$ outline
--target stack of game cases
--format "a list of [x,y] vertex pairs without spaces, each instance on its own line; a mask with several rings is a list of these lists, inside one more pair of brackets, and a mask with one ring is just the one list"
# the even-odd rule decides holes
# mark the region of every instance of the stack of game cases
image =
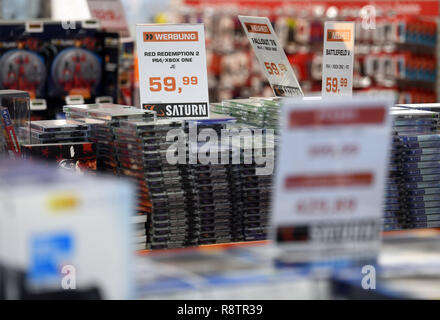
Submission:
[[279,127],[279,118],[281,107],[281,101],[275,98],[252,98],[248,99],[243,99],[225,100],[220,103],[211,103],[211,112],[226,115],[233,116],[238,122],[256,126],[260,128],[264,128],[277,130]]
[[30,124],[30,128],[20,128],[22,134],[30,135],[31,140],[31,144],[44,144],[61,143],[84,142],[88,141],[89,133],[89,127],[83,123],[72,120],[42,120],[40,121],[32,121]]
[[[214,131],[217,136],[221,136],[221,131],[228,128],[232,118],[226,118],[203,121],[145,121],[147,116],[140,110],[120,109],[113,106],[102,107],[88,106],[65,107],[67,118],[91,124],[91,140],[96,143],[99,150],[98,158],[102,160],[101,166],[116,174],[134,179],[138,187],[138,214],[145,218],[144,229],[139,228],[137,235],[137,244],[139,249],[154,249],[182,247],[203,244],[259,239],[266,238],[267,217],[271,188],[271,171],[264,176],[257,176],[258,163],[252,160],[247,164],[245,160],[246,147],[220,143],[213,141],[203,144],[188,140],[190,123],[198,123],[196,139],[202,128],[208,128]],[[200,161],[200,155],[208,149],[215,151],[216,163]],[[181,163],[168,159],[167,155],[184,157]],[[177,129],[172,141],[167,141],[167,134],[173,129]],[[238,162],[234,164],[230,158],[238,153]],[[221,162],[226,154],[226,163]],[[263,149],[256,144],[255,149]],[[226,135],[231,134],[226,129]],[[178,147],[183,147],[183,153]]]
[[440,104],[417,104],[413,105],[402,105],[398,106],[406,109],[411,112],[420,114],[419,118],[414,120],[419,128],[424,126],[426,128],[415,133],[400,135],[404,145],[405,155],[403,163],[403,173],[407,182],[406,186],[407,192],[406,200],[408,207],[408,228],[423,228],[436,227],[440,226],[440,197],[439,193],[440,189],[439,179],[440,175],[440,138],[438,128],[438,117],[440,110]]
[[[232,164],[231,160],[233,151],[229,143],[223,143],[223,141],[210,141],[202,144],[195,141],[188,141],[188,165],[186,169],[188,174],[192,179],[192,191],[187,193],[192,200],[193,205],[192,210],[194,216],[198,217],[200,232],[197,244],[209,244],[243,240],[242,235],[241,220],[235,208],[240,204],[241,200],[238,192],[240,188],[239,164]],[[192,130],[196,130],[197,134],[202,134],[204,129],[208,129],[220,137],[222,133],[227,132],[226,128],[231,119],[211,121],[194,121],[186,122],[185,129],[189,137]],[[209,150],[209,160],[202,157],[207,154],[205,150]]]
[[[255,172],[258,166],[254,161],[247,163],[244,161],[245,155],[248,151],[244,145],[235,145],[240,151],[242,158],[240,185],[241,200],[239,214],[242,220],[241,226],[244,240],[256,240],[266,237],[267,218],[269,209],[271,191],[272,187],[272,172],[260,175]],[[237,119],[237,125],[227,125],[230,127],[235,127],[241,130],[247,129],[253,132],[257,129],[262,129],[264,134],[269,133],[271,128],[276,135],[279,128],[279,119],[281,107],[281,99],[277,98],[251,98],[249,99],[226,100],[219,104],[211,104],[211,110],[215,113],[225,114],[233,116]],[[257,153],[263,150],[269,150],[274,151],[277,141],[277,135],[270,146],[265,146],[261,145],[253,147]],[[273,162],[274,154],[269,154],[267,159]],[[247,141],[253,141],[254,133]]]
[[266,239],[267,237],[268,220],[273,186],[273,177],[275,150],[275,142],[270,140],[266,141],[265,132],[250,129],[250,136],[246,137],[248,143],[242,143],[238,144],[238,140],[233,140],[233,146],[239,150],[240,156],[239,177],[240,181],[238,194],[240,198],[239,205],[236,210],[236,214],[240,217],[240,227],[242,231],[242,239],[246,241],[252,241]]
[[6,138],[6,134],[3,128],[3,126],[0,122],[0,158],[6,157],[8,153]]
[[[402,158],[403,150],[402,142],[398,135],[399,129],[405,123],[400,120],[393,120],[393,126],[392,139],[388,167],[388,175],[385,186],[384,213],[382,220],[384,231],[399,230],[407,227],[407,213],[406,202],[403,200],[406,195],[403,188]],[[390,110],[392,116],[401,111],[407,109],[394,107]]]
[[281,111],[282,99],[278,98],[265,98],[261,100],[263,106],[264,120],[264,126],[261,128],[273,129],[277,131],[279,130],[279,123],[280,115]]
[[90,104],[88,105],[80,105],[64,106],[64,110],[67,119],[73,119],[77,121],[87,123],[90,127],[90,136],[89,140],[96,143],[97,157],[97,171],[113,173],[118,175],[118,161],[116,151],[114,144],[114,137],[113,128],[118,127],[121,120],[125,120],[150,121],[154,120],[156,115],[154,111],[141,110],[137,108],[113,104]]
[[393,133],[390,155],[390,160],[388,164],[388,176],[386,181],[385,190],[384,211],[384,215],[382,221],[384,231],[399,230],[406,227],[406,211],[405,204],[402,200],[403,196],[401,190],[402,177],[401,162],[401,154],[402,150],[401,146],[401,142],[397,135]]
[[[239,222],[233,210],[234,195],[236,195],[238,177],[238,173],[235,167],[229,164],[221,164],[221,153],[230,154],[229,147],[209,142],[204,146],[209,146],[211,152],[218,152],[216,163],[205,164],[201,161],[190,165],[186,168],[188,175],[192,180],[192,190],[187,193],[187,197],[192,199],[192,213],[199,221],[199,230],[198,244],[208,244],[229,242],[238,237],[237,231],[232,227]],[[202,148],[202,144],[191,144],[189,147],[189,153],[197,154]]]
[[419,228],[440,226],[440,135],[436,133],[438,122],[438,114],[434,112],[412,109],[394,111],[394,128],[402,144],[401,163],[402,180],[401,185],[401,192],[403,196],[402,202],[406,208],[407,228]]
[[[90,126],[90,140],[96,144],[97,157],[97,172],[110,173],[116,175],[124,175],[120,166],[118,149],[115,143],[115,134],[114,130],[119,127],[121,122],[129,120],[138,121],[154,121],[156,116],[155,112],[136,108],[112,104],[95,104],[91,105],[85,105],[65,106],[64,111],[68,119],[75,119],[76,121],[85,123]],[[133,218],[133,223],[136,230],[135,239],[136,245],[138,249],[144,249],[146,241],[146,225],[147,219],[146,212],[142,206],[142,202],[139,198],[136,214]]]
[[187,197],[186,190],[189,186],[189,178],[185,172],[181,170],[179,163],[170,163],[167,159],[167,152],[173,155],[177,152],[177,148],[173,148],[174,140],[167,142],[167,133],[171,130],[175,129],[183,143],[186,143],[186,138],[181,121],[174,121],[160,120],[162,121],[150,122],[121,121],[119,128],[115,128],[115,144],[120,166],[120,174],[135,179],[138,186],[139,210],[147,213],[146,236],[144,248],[151,249],[158,249],[183,247],[197,244],[198,232],[198,220],[190,209],[193,204],[191,199]]

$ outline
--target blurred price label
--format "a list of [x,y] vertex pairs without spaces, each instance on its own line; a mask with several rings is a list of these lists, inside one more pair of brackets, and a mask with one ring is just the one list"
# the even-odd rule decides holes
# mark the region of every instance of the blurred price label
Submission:
[[136,25],[139,68],[140,97],[143,108],[157,112],[157,117],[162,118],[198,119],[209,117],[209,101],[207,75],[204,28],[203,24],[175,24],[171,25],[161,24]]
[[393,104],[392,98],[361,98],[314,100],[286,100],[281,117],[282,134],[277,166],[273,212],[273,233],[277,243],[293,254],[284,256],[302,260],[317,260],[329,258],[369,255],[373,256],[380,242],[381,218],[383,210],[385,183],[387,175],[391,125],[389,109]]
[[350,22],[325,22],[323,58],[322,69],[322,96],[352,96],[353,78],[354,41],[354,23]]
[[115,32],[119,33],[121,37],[129,37],[130,35],[129,30],[124,13],[124,9],[122,4],[120,0],[87,0],[88,6],[92,17],[100,21],[100,26],[102,30],[110,32]]
[[276,96],[304,96],[293,70],[277,37],[268,18],[264,17],[260,17],[238,16],[255,53],[264,73],[268,80]]

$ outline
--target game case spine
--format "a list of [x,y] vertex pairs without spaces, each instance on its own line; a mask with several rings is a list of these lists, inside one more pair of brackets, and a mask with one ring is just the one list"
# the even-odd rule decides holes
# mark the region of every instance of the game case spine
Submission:
[[21,152],[18,140],[15,131],[9,112],[7,108],[3,107],[0,108],[1,117],[4,127],[4,131],[6,135],[6,138],[9,150],[11,150],[17,159],[21,157]]

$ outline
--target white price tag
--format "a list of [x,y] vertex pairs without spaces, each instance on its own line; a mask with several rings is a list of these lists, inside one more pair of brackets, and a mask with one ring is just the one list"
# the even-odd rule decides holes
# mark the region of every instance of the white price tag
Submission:
[[282,134],[277,169],[274,197],[273,217],[274,236],[279,244],[302,253],[301,258],[306,259],[313,256],[322,258],[324,253],[361,253],[366,252],[380,242],[381,218],[383,212],[384,194],[390,144],[391,120],[389,109],[394,101],[388,98],[378,99],[356,97],[352,99],[300,100],[287,100],[282,111]]
[[239,16],[240,21],[253,48],[264,73],[268,80],[276,96],[304,96],[297,79],[275,32],[268,18],[264,17],[259,17]]
[[121,37],[129,37],[130,35],[129,30],[126,19],[124,13],[124,9],[121,0],[87,0],[91,16],[96,19],[100,21],[100,26],[102,30],[110,32],[115,32],[119,33]]
[[322,97],[335,96],[352,96],[353,78],[354,41],[354,28],[355,26],[353,22],[326,22],[324,32],[324,42],[322,70]]
[[204,24],[156,24],[154,25],[137,25],[137,45],[139,68],[140,100],[143,108],[156,111],[158,118],[196,119],[209,118],[209,101],[204,31]]

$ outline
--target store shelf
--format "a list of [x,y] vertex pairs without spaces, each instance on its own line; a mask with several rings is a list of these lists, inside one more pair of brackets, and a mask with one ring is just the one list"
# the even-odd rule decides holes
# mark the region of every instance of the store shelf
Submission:
[[191,251],[200,250],[214,250],[218,249],[220,250],[229,248],[240,247],[245,247],[268,244],[272,241],[269,240],[263,240],[259,241],[236,242],[232,243],[222,243],[218,244],[202,245],[195,247],[180,248],[174,249],[152,250],[141,250],[136,253],[141,256],[146,255],[150,255],[166,253],[174,252],[178,253],[179,252]]

